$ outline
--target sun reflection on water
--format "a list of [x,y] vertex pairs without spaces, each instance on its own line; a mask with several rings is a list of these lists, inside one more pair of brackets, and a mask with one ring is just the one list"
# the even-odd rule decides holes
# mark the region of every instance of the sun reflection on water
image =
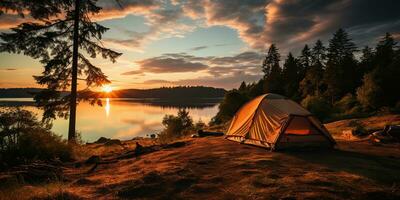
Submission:
[[109,98],[106,98],[106,102],[105,109],[107,118],[108,117],[110,113],[110,102]]

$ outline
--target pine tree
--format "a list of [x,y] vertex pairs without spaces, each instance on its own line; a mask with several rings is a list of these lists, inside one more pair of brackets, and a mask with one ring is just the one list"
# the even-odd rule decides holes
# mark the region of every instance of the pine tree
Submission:
[[300,72],[303,77],[305,73],[310,66],[311,66],[312,62],[312,54],[310,49],[307,44],[306,44],[303,49],[302,48],[301,54],[298,59],[301,67],[301,72]]
[[[77,94],[77,79],[83,80],[88,88],[92,86],[99,86],[110,82],[100,69],[92,64],[86,55],[92,58],[96,58],[99,55],[114,62],[121,54],[104,47],[100,42],[102,35],[109,29],[99,24],[91,21],[90,17],[100,12],[101,8],[96,5],[97,0],[84,0],[40,1],[31,0],[27,1],[14,1],[19,3],[30,11],[30,15],[35,19],[35,22],[23,23],[17,27],[12,29],[10,33],[1,33],[0,38],[3,42],[0,43],[0,51],[6,51],[12,53],[23,53],[36,59],[40,59],[40,61],[44,66],[44,70],[41,76],[35,76],[36,82],[48,88],[34,97],[39,106],[44,108],[44,119],[54,118],[57,116],[67,117],[69,108],[69,129],[68,138],[70,142],[75,142],[75,135],[76,105],[78,101],[85,99]],[[62,96],[60,91],[64,91],[68,89],[71,86],[71,93],[66,96]],[[91,103],[100,103],[96,100],[92,100]],[[12,10],[16,8],[9,8]]]
[[397,43],[391,35],[390,33],[386,33],[384,37],[378,42],[376,49],[376,63],[377,67],[385,68],[386,67],[392,62],[395,54],[395,50]]
[[391,106],[395,104],[399,100],[398,90],[399,88],[396,83],[399,81],[400,73],[399,50],[397,46],[397,43],[391,35],[390,33],[386,33],[386,34],[378,43],[376,49],[376,56],[375,60],[377,67],[375,73],[377,84],[382,88],[383,96],[382,100],[380,102],[382,106]]
[[317,65],[324,66],[326,59],[326,49],[321,41],[322,40],[317,40],[317,41],[311,52],[311,65]]
[[245,82],[243,80],[241,84],[240,83],[239,91],[244,92],[247,90],[247,86]]
[[282,82],[284,85],[284,91],[285,95],[293,99],[298,99],[299,97],[299,93],[298,93],[300,77],[299,78],[300,72],[300,68],[298,63],[291,53],[289,53],[287,57],[283,66],[282,73],[282,77],[283,81]]
[[279,93],[283,92],[282,91],[281,76],[281,70],[279,62],[280,60],[280,55],[278,51],[278,50],[274,44],[271,44],[265,59],[262,67],[264,74],[264,92]]
[[368,47],[370,46],[365,46],[362,50],[362,55],[360,59],[360,69],[364,74],[370,72],[376,66],[375,61],[375,53],[372,48]]
[[368,108],[377,109],[383,106],[393,106],[400,100],[400,96],[398,92],[400,88],[399,84],[395,84],[400,76],[400,51],[396,45],[398,44],[388,32],[378,43],[374,53],[371,48],[366,47],[363,51],[363,55],[361,58],[361,66],[364,67],[368,64],[370,64],[368,73],[364,77],[362,86],[357,89],[357,98],[364,107]]
[[354,53],[356,50],[356,46],[351,40],[348,35],[343,29],[339,29],[333,36],[329,43],[327,58],[327,64],[323,79],[327,87],[325,93],[325,95],[331,99],[331,103],[344,95],[348,93],[353,93],[360,84],[361,76],[357,69],[357,62],[354,57]]
[[326,49],[323,44],[320,40],[318,40],[313,48],[311,52],[311,56],[312,60],[311,65],[306,72],[304,77],[301,81],[300,84],[300,88],[302,95],[302,97],[305,97],[309,95],[318,96],[319,96],[322,88],[322,78],[325,66],[324,65],[326,61]]

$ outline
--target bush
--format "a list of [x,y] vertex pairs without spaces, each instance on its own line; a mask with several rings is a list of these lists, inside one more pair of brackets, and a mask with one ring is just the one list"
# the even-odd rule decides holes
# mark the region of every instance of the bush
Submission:
[[204,129],[206,126],[206,124],[200,119],[199,121],[195,123],[194,127],[194,131],[195,129],[196,131]]
[[163,119],[162,123],[165,127],[164,130],[159,133],[158,136],[159,141],[163,143],[171,141],[182,137],[183,136],[187,135],[192,131],[194,127],[192,118],[189,116],[189,112],[184,109],[180,109],[178,112],[177,116],[171,115],[165,115]]
[[358,108],[356,109],[352,109],[356,107],[357,107],[358,103],[357,99],[351,94],[347,94],[334,104],[335,109],[337,109],[337,112],[348,114],[353,114],[350,112],[356,112]]
[[322,97],[318,96],[314,96],[308,95],[307,97],[302,100],[301,105],[307,109],[312,113],[318,118],[321,120],[323,120],[328,119],[329,115],[330,114],[332,109],[331,108],[330,104]]
[[219,106],[219,110],[215,117],[211,120],[210,125],[214,125],[221,124],[230,120],[239,109],[242,105],[243,105],[249,100],[247,96],[244,94],[240,93],[237,91],[230,91],[225,95],[223,100],[220,104]]
[[376,80],[375,72],[370,72],[372,73],[365,74],[363,78],[363,85],[358,88],[356,94],[357,94],[357,98],[358,100],[364,108],[365,109],[371,109],[375,110],[380,107],[382,102],[379,101],[381,101],[382,91],[381,87],[377,84]]
[[4,167],[31,162],[35,160],[46,160],[59,159],[62,161],[70,160],[72,156],[72,150],[65,140],[51,132],[51,124],[38,121],[36,116],[31,112],[17,108],[15,109],[7,109],[0,112],[0,160],[3,160],[4,165],[0,167]]

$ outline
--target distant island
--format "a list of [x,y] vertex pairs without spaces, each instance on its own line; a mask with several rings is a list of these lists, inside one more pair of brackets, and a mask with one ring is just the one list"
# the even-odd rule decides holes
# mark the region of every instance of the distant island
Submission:
[[[115,90],[111,93],[97,92],[92,92],[97,96],[101,98],[154,98],[167,99],[190,98],[221,98],[225,95],[226,91],[225,89],[219,88],[200,86],[178,86],[176,87],[165,87],[149,89],[129,89]],[[36,88],[2,88],[0,91],[0,98],[33,98],[34,94],[39,92],[44,89]]]

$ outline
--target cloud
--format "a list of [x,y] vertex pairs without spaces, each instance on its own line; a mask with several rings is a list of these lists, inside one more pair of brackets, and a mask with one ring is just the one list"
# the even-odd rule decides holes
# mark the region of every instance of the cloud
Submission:
[[238,87],[242,81],[248,82],[254,82],[260,79],[263,76],[260,74],[249,74],[245,72],[239,71],[237,71],[230,75],[224,76],[217,78],[216,78],[212,76],[205,76],[192,79],[185,79],[173,81],[163,80],[157,79],[144,81],[143,84],[157,85],[172,86],[187,85],[192,86],[203,85],[215,87],[220,88],[225,88],[229,89]]
[[1,70],[8,71],[14,71],[18,69],[15,68],[6,68]]
[[196,62],[195,59],[191,61],[192,56],[186,56],[186,54],[164,54],[163,56],[155,57],[138,61],[136,62],[139,66],[138,70],[126,72],[121,75],[134,75],[141,74],[145,72],[154,73],[165,73],[188,72],[195,72],[207,69],[209,66],[200,62]]
[[192,51],[196,51],[201,50],[208,48],[208,46],[196,46],[198,47],[194,47],[188,50]]
[[145,74],[141,71],[129,71],[127,72],[121,73],[121,75],[138,75],[142,76]]
[[200,57],[191,55],[184,53],[175,53],[163,54],[162,56],[150,58],[142,60],[136,62],[139,66],[139,70],[130,71],[122,73],[121,75],[142,75],[146,72],[151,73],[166,73],[187,72],[191,72],[204,71],[211,75],[216,76],[225,75],[230,74],[236,71],[246,70],[253,73],[254,72],[258,73],[258,69],[260,68],[263,55],[257,52],[249,51],[238,54],[232,56],[218,57],[208,56],[210,57]]
[[[359,0],[256,0],[183,0],[178,2],[185,12],[185,15],[194,19],[204,20],[204,24],[208,26],[221,25],[229,27],[237,31],[241,39],[254,49],[266,49],[271,43],[275,43],[285,52],[298,49],[306,43],[312,43],[318,39],[327,40],[333,32],[340,28],[344,28],[348,29],[355,40],[363,45],[369,43],[374,42],[376,37],[387,32],[399,32],[400,14],[397,10],[400,5],[400,1],[388,0],[373,0],[369,1]],[[375,30],[370,33],[371,28]]]
[[[161,86],[190,85],[194,86],[198,84],[216,87],[233,88],[235,87],[243,81],[252,82],[259,80],[262,76],[261,66],[262,54],[255,52],[244,52],[233,56],[219,57],[199,57],[183,53],[178,53],[164,54],[163,56],[146,59],[138,62],[140,69],[138,70],[132,71],[132,74],[140,74],[140,72],[162,73],[181,72],[193,72],[192,67],[188,67],[186,63],[195,63],[200,66],[208,66],[198,70],[202,71],[202,75],[196,78],[175,80],[174,81],[162,79],[154,79],[146,80],[138,84]],[[154,63],[157,67],[152,67]],[[174,60],[171,62],[167,59]],[[181,63],[185,63],[185,65],[181,65]],[[131,72],[126,72],[125,75]]]
[[15,27],[20,24],[27,21],[27,20],[17,16],[18,15],[8,14],[4,14],[0,15],[0,30],[10,29],[11,28]]
[[102,10],[96,15],[92,17],[93,19],[97,21],[101,21],[105,20],[112,19],[122,18],[130,14],[145,14],[150,12],[155,9],[159,9],[160,5],[159,1],[153,0],[127,0],[119,1],[119,4],[117,1],[101,0],[97,2],[98,6],[102,7]]

